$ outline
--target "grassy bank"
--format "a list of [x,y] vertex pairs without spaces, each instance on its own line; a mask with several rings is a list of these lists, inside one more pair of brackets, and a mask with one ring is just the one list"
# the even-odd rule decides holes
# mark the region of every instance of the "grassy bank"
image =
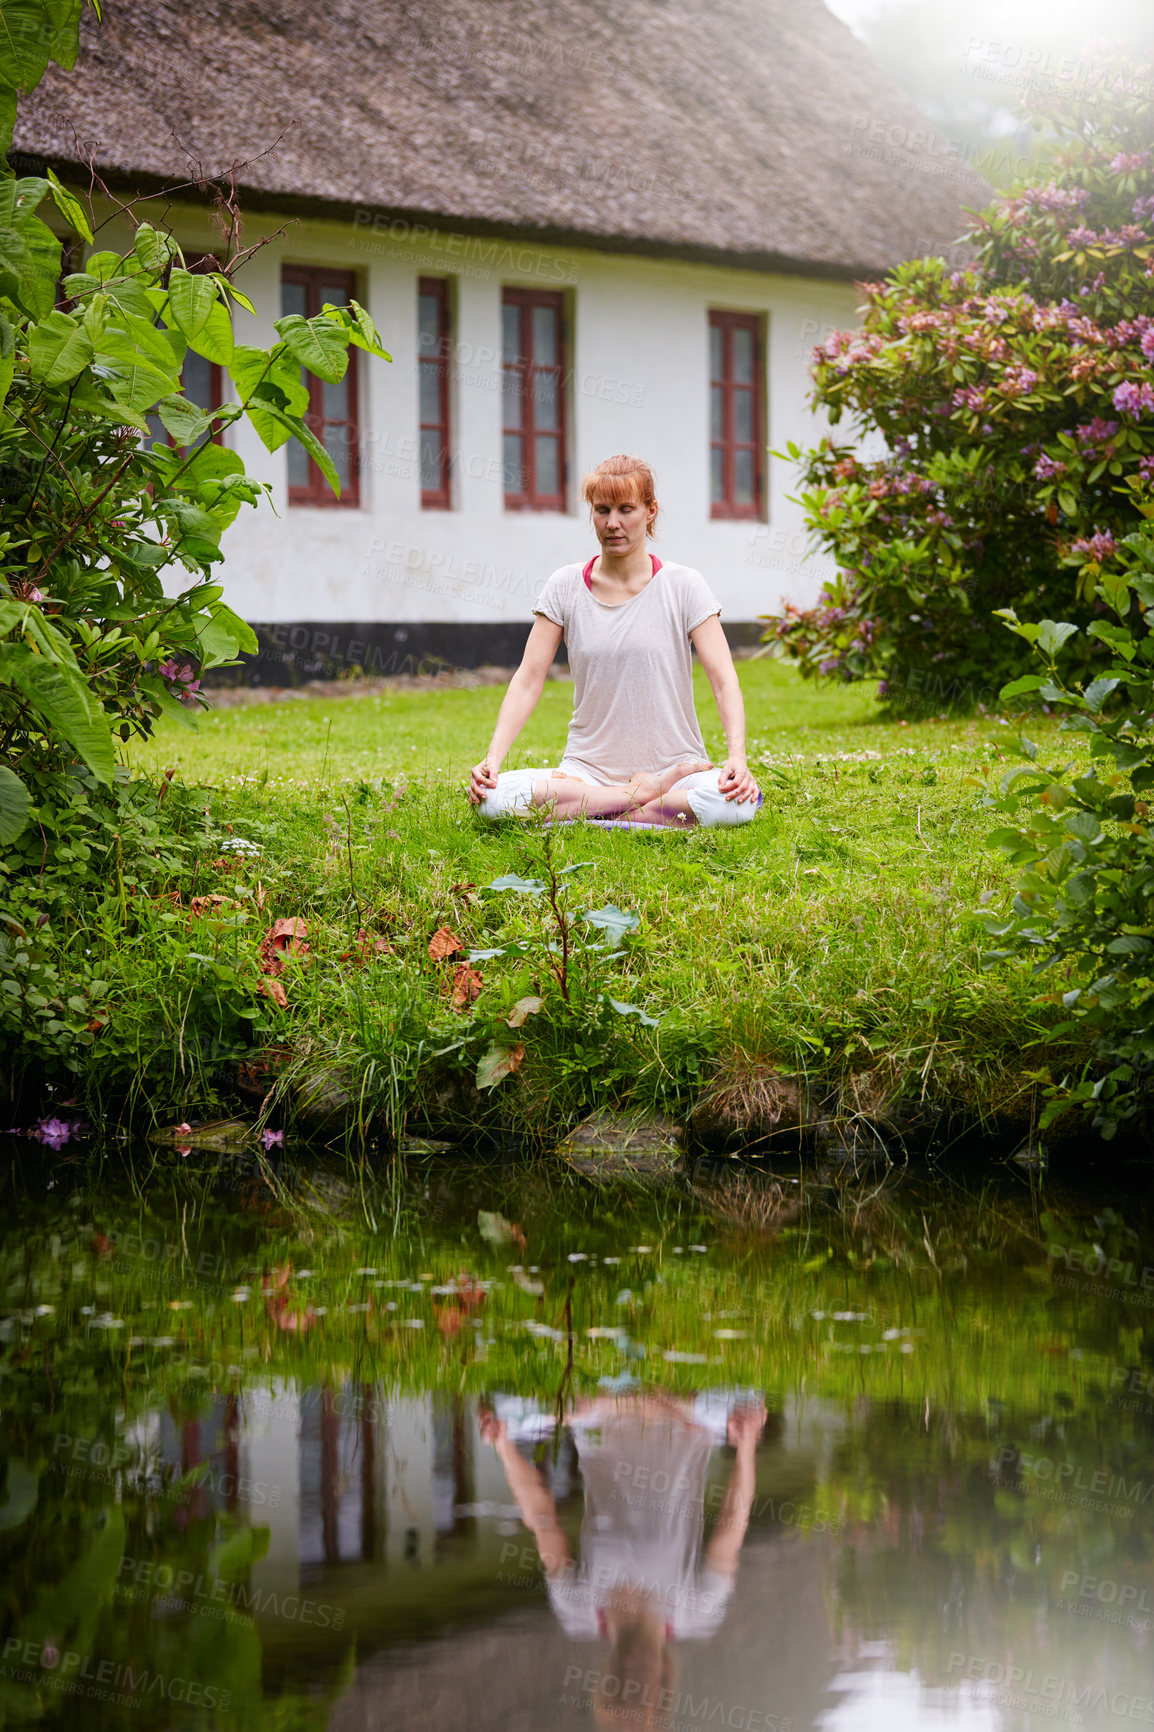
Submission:
[[[759,660],[739,665],[749,713],[750,755],[766,791],[760,819],[736,831],[629,834],[481,825],[464,803],[466,770],[482,755],[502,693],[498,688],[399,691],[329,702],[303,700],[216,711],[193,734],[168,724],[130,759],[134,775],[160,779],[167,768],[195,789],[178,851],[164,854],[148,890],[126,891],[110,849],[104,882],[87,903],[56,912],[44,934],[86,1015],[69,1057],[89,1109],[197,1119],[263,1102],[275,1125],[451,1133],[486,1127],[545,1141],[597,1105],[659,1107],[718,1135],[749,1125],[758,1133],[825,1119],[908,1134],[941,1119],[1029,1130],[1043,1076],[1079,1065],[1081,1055],[1047,1037],[1058,1017],[1021,966],[982,969],[977,910],[1009,899],[1007,868],[984,844],[996,820],[980,808],[982,790],[1004,770],[1013,729],[984,718],[883,724],[867,690],[806,686],[788,666]],[[571,703],[571,686],[551,682],[511,764],[560,760]],[[260,965],[260,941],[276,920],[306,921],[308,958],[288,956],[272,988]],[[545,891],[488,888],[506,876],[555,885],[564,931]],[[722,751],[705,682],[697,698],[711,752]],[[435,961],[429,940],[444,927],[462,948]],[[592,925],[582,912],[608,908],[637,918]]]

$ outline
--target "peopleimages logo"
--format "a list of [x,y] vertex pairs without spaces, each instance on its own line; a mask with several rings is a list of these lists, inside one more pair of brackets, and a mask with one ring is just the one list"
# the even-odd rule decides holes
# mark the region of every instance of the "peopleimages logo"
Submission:
[[133,1558],[127,1555],[122,1558],[117,1576],[122,1585],[133,1584],[156,1590],[156,1597],[167,1596],[175,1603],[173,1609],[198,1609],[191,1602],[200,1600],[207,1606],[224,1605],[241,1611],[282,1618],[324,1628],[341,1629],[345,1619],[345,1610],[340,1607],[312,1600],[294,1593],[278,1595],[275,1591],[227,1581],[190,1570]]
[[13,1636],[4,1641],[2,1674],[18,1682],[34,1683],[97,1699],[129,1701],[139,1707],[147,1697],[216,1710],[225,1710],[231,1702],[231,1691],[179,1676],[173,1676],[68,1650],[58,1650],[50,1642],[29,1641]]

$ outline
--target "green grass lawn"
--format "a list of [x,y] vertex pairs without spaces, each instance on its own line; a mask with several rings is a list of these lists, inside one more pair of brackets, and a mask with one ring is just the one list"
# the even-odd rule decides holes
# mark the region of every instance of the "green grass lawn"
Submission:
[[[257,940],[273,918],[298,914],[309,922],[310,967],[290,970],[287,1010],[260,999],[259,1038],[294,1055],[315,1077],[339,1074],[351,1094],[391,1122],[501,1109],[523,1128],[557,1128],[598,1103],[630,1101],[686,1113],[703,1092],[728,1088],[739,1109],[760,1076],[777,1069],[809,1079],[814,1098],[873,1113],[898,1097],[967,1118],[1030,1121],[1042,1072],[1077,1066],[1081,1055],[1046,1035],[1057,1018],[1022,965],[982,969],[978,907],[1002,908],[1011,894],[1007,865],[984,841],[999,819],[981,806],[983,792],[1011,762],[1016,728],[982,717],[893,724],[880,721],[871,688],[815,687],[776,660],[740,662],[749,720],[749,757],[764,786],[765,806],[755,822],[736,830],[621,834],[574,826],[550,833],[556,867],[581,865],[566,879],[573,911],[611,904],[639,916],[638,930],[618,952],[580,952],[566,1005],[544,948],[553,932],[541,898],[485,890],[501,874],[540,875],[546,837],[538,825],[485,826],[465,803],[466,772],[486,748],[501,689],[403,691],[331,701],[302,700],[216,711],[193,733],[168,724],[130,760],[139,772],[170,768],[211,790],[206,852],[187,893],[227,892],[239,907],[199,922],[168,912],[173,945],[253,980]],[[552,681],[508,764],[560,761],[573,688]],[[454,963],[429,958],[429,937],[445,924],[470,948],[505,952],[476,962],[481,989],[473,1004],[454,1010],[446,993]],[[478,1061],[493,1045],[525,1047],[519,1071],[481,1097],[470,1086]],[[698,674],[698,706],[710,752],[724,756],[712,698]],[[213,869],[227,826],[260,851]],[[361,927],[389,944],[379,958],[360,967],[354,938]],[[1029,730],[1056,757],[1072,753],[1043,718]],[[545,1000],[514,1033],[506,1018],[525,995]],[[170,954],[154,989],[167,1003],[181,970]],[[641,1009],[656,1025],[608,1008],[610,999]]]

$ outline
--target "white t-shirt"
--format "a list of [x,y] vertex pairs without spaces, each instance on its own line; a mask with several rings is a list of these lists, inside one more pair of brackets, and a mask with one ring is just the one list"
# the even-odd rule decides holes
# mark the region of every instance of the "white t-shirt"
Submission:
[[707,758],[693,702],[690,633],[722,608],[699,572],[674,562],[664,562],[642,591],[618,607],[599,602],[586,585],[581,564],[565,565],[550,576],[532,609],[562,627],[574,683],[574,710],[564,759],[596,784],[618,783],[639,772],[660,772],[686,762]]
[[680,1640],[709,1638],[723,1621],[734,1586],[733,1578],[709,1569],[703,1558],[704,1503],[708,1462],[718,1440],[706,1429],[683,1420],[609,1414],[600,1425],[572,1426],[584,1485],[585,1507],[578,1562],[546,1581],[551,1606],[567,1635],[574,1639],[594,1639],[601,1631],[600,1614],[618,1588],[641,1590],[663,1613],[671,1638]]

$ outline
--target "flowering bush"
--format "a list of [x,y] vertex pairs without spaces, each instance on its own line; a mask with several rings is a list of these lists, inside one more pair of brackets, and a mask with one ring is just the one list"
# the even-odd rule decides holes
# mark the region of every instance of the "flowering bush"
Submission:
[[[849,420],[855,443],[840,445],[832,434],[804,454],[792,444],[787,454],[802,464],[804,507],[812,534],[840,568],[813,609],[785,607],[766,632],[809,674],[882,679],[880,695],[898,710],[917,712],[992,698],[1015,665],[1014,645],[991,615],[1009,604],[1027,621],[1051,615],[1087,625],[1099,606],[1092,597],[1102,563],[1139,520],[1136,490],[1154,479],[1154,65],[1107,64],[1077,98],[1045,105],[1062,130],[1045,182],[1003,195],[969,224],[973,264],[954,272],[934,258],[904,264],[884,282],[865,284],[865,323],[858,333],[835,333],[814,351],[814,398],[834,426]],[[863,438],[882,435],[885,453],[870,460],[859,453]],[[1077,653],[1095,654],[1094,641],[1082,633]]]

